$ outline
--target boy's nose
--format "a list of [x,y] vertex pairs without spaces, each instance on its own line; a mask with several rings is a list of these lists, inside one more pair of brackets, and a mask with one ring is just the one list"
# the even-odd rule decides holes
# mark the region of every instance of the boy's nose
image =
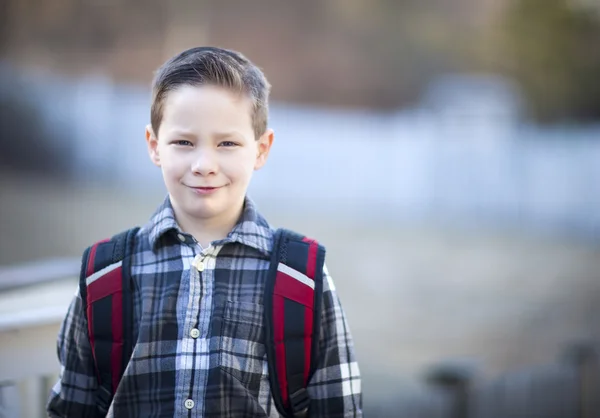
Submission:
[[209,152],[200,152],[196,157],[193,163],[191,168],[193,173],[204,176],[215,173],[217,171],[217,167],[216,160],[213,155]]

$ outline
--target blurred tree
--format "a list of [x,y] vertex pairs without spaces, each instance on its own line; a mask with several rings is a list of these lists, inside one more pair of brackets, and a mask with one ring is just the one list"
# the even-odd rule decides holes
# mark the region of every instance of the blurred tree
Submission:
[[0,46],[4,32],[5,48],[3,59],[20,68],[37,68],[71,77],[100,73],[109,76],[116,82],[150,83],[153,69],[175,52],[192,45],[211,44],[240,50],[262,66],[273,85],[273,99],[277,100],[327,105],[385,108],[391,109],[414,104],[432,79],[447,72],[477,71],[477,50],[483,50],[480,33],[495,9],[485,5],[502,3],[509,0],[351,0],[284,2],[278,0],[255,0],[248,2],[233,0],[112,0],[0,0]]
[[576,2],[567,0],[514,0],[507,9],[502,22],[502,44],[509,60],[502,64],[505,71],[519,82],[529,102],[531,116],[540,122],[580,122],[600,119],[600,84],[597,79],[600,72],[600,20],[598,14]]

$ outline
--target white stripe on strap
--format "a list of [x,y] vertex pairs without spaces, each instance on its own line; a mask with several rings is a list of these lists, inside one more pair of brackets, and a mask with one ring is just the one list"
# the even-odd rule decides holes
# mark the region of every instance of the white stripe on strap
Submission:
[[308,286],[314,290],[315,286],[314,281],[302,273],[282,263],[278,263],[278,271],[279,271],[291,277]]
[[118,262],[110,265],[94,273],[93,274],[86,278],[86,285],[88,286],[99,278],[122,266],[122,261]]

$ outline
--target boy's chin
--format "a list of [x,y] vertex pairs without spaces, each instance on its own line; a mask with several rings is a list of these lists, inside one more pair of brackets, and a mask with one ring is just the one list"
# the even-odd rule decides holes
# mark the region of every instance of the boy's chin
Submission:
[[184,206],[184,210],[188,216],[198,219],[209,219],[218,217],[225,212],[224,208],[220,207],[214,207],[217,205],[203,205],[199,207],[199,205],[187,205],[187,207]]
[[185,202],[189,204],[183,206],[182,208],[188,216],[198,219],[202,219],[206,220],[211,219],[218,218],[228,213],[230,213],[232,208],[230,203],[221,201],[217,202],[206,201],[202,202],[196,202]]

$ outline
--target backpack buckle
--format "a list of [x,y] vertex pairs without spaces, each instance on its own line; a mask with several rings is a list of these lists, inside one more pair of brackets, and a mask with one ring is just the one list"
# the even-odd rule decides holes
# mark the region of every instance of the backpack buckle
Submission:
[[294,418],[303,418],[307,416],[308,408],[310,404],[310,398],[306,389],[302,388],[289,396],[290,405]]

